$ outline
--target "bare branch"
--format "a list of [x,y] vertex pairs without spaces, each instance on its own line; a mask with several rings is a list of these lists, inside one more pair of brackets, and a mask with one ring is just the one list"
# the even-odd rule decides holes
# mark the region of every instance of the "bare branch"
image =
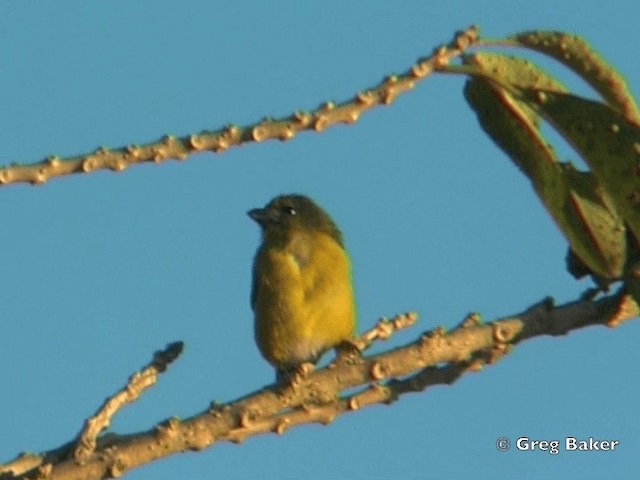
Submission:
[[137,400],[143,391],[155,384],[159,373],[163,373],[167,368],[182,352],[184,346],[183,342],[175,342],[170,344],[163,350],[155,352],[152,361],[140,371],[133,374],[124,388],[106,400],[94,416],[86,420],[83,430],[79,433],[74,453],[74,459],[78,462],[84,461],[94,452],[98,435],[103,431],[107,429],[114,414],[122,407]]
[[355,339],[350,342],[361,352],[365,351],[367,349],[375,342],[381,340],[386,340],[397,331],[403,329],[407,328],[413,325],[417,319],[417,314],[413,312],[397,315],[392,319],[382,318],[377,322],[375,326]]
[[322,131],[337,124],[351,124],[358,120],[362,113],[376,106],[390,104],[396,96],[413,88],[417,82],[430,74],[434,69],[447,63],[473,45],[477,38],[477,28],[473,26],[456,34],[451,44],[436,49],[429,57],[420,59],[403,74],[388,76],[378,85],[359,93],[352,99],[339,104],[327,101],[313,112],[296,112],[288,117],[276,120],[268,118],[252,125],[241,127],[232,125],[215,131],[207,131],[182,137],[167,135],[159,141],[140,146],[132,145],[115,149],[100,147],[94,152],[64,159],[53,155],[40,162],[28,165],[11,164],[0,169],[0,186],[24,182],[34,184],[42,184],[52,178],[75,173],[88,173],[103,169],[119,172],[131,165],[147,162],[160,163],[170,158],[183,160],[192,154],[204,151],[222,152],[230,147],[271,139],[290,140],[299,132],[306,130]]
[[[448,333],[441,327],[425,333],[412,343],[371,357],[340,355],[327,367],[296,378],[288,384],[271,385],[228,404],[212,404],[210,408],[186,420],[173,418],[159,424],[150,431],[129,435],[104,435],[98,438],[96,450],[80,463],[63,455],[65,446],[32,458],[41,459],[36,468],[32,459],[27,470],[18,469],[17,463],[22,457],[12,462],[13,468],[4,467],[0,472],[12,472],[15,478],[47,478],[51,480],[89,480],[121,475],[128,470],[167,456],[188,450],[200,450],[222,441],[242,442],[250,436],[272,432],[281,434],[293,426],[311,423],[329,424],[340,414],[361,409],[369,405],[392,402],[405,393],[420,391],[437,384],[451,384],[466,372],[479,370],[484,365],[494,363],[509,352],[511,345],[542,335],[563,335],[580,328],[595,325],[618,325],[623,319],[625,293],[602,298],[597,301],[582,300],[557,307],[548,299],[516,315],[482,325],[477,314],[472,315]],[[341,397],[340,392],[362,386],[360,391]],[[630,311],[627,320],[638,313]]]

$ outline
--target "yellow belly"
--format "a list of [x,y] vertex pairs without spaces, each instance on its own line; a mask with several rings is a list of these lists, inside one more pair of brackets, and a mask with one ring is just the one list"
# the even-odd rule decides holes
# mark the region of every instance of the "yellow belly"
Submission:
[[256,294],[254,306],[256,343],[265,359],[278,368],[295,365],[305,361],[315,361],[326,350],[355,335],[355,314],[349,260],[341,246],[324,233],[311,236],[301,234],[293,239],[283,248],[271,247],[267,244],[262,246],[256,257]]

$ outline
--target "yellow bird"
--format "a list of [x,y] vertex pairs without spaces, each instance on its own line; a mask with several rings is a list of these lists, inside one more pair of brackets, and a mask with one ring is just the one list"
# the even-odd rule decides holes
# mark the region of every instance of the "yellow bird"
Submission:
[[325,351],[353,338],[356,328],[356,321],[349,258],[345,250],[341,232],[327,213],[309,198],[302,195],[291,194],[274,197],[264,208],[249,210],[248,215],[261,226],[263,240],[254,258],[251,303],[255,318],[255,339],[262,356],[276,368],[276,378],[281,379],[303,362],[315,363]]

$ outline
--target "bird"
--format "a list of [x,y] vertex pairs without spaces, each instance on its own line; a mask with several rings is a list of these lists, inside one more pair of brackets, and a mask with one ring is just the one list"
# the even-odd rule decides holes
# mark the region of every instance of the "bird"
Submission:
[[277,381],[289,378],[304,364],[315,364],[325,351],[349,342],[356,334],[356,315],[349,257],[345,248],[342,233],[326,211],[304,194],[285,194],[274,197],[264,208],[252,209],[246,213],[260,226],[262,241],[256,252],[253,264],[250,302],[254,313],[254,333],[257,346],[263,358],[275,368]]

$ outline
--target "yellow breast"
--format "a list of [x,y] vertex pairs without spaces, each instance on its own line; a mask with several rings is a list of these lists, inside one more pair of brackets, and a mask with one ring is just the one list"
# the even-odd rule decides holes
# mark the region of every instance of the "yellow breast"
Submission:
[[349,260],[343,248],[329,236],[321,233],[301,233],[293,235],[284,246],[270,245],[268,241],[261,246],[255,258],[256,286],[254,309],[255,315],[255,335],[257,344],[263,356],[275,367],[291,366],[306,361],[315,361],[322,352],[352,337],[355,333],[355,313]]

